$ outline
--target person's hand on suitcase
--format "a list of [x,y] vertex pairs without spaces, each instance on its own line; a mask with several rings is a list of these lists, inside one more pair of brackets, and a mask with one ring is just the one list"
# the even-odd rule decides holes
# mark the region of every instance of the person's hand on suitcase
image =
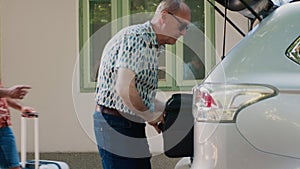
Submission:
[[151,119],[156,119],[151,121],[149,119],[148,124],[149,124],[154,127],[157,132],[160,133],[162,132],[160,131],[162,131],[160,126],[163,124],[164,124],[165,120],[165,113],[166,113],[165,111],[166,103],[158,99],[156,99],[154,100],[155,110],[153,114],[154,117]]
[[22,106],[21,112],[23,117],[32,118],[37,116],[37,113],[34,109],[34,108],[28,106],[24,106],[23,108]]
[[160,124],[164,124],[165,112],[164,112],[155,120],[147,123],[154,127],[157,132],[160,133],[161,133],[161,130],[159,126]]

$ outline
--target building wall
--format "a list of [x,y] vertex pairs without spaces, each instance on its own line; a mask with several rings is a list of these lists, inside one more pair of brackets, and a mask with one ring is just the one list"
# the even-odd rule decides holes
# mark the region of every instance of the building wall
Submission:
[[[1,0],[1,7],[2,63],[2,81],[7,87],[16,84],[28,84],[32,86],[32,89],[27,97],[22,102],[35,108],[40,114],[40,149],[45,152],[60,151],[96,151],[96,147],[83,130],[77,118],[73,104],[72,95],[72,79],[77,56],[78,36],[77,29],[78,9],[76,0],[28,0],[24,1],[12,0]],[[17,137],[18,145],[20,145],[20,121],[19,115],[16,111],[12,111],[13,117],[13,128]],[[91,110],[87,110],[87,116],[91,116]],[[32,130],[32,126],[29,122],[28,130]],[[31,134],[27,137],[32,140]],[[33,146],[29,146],[30,151]]]
[[[1,9],[0,13],[1,19],[1,66],[2,80],[7,87],[16,84],[28,84],[32,86],[31,91],[21,103],[34,107],[40,114],[40,150],[43,152],[96,152],[97,150],[94,140],[92,125],[92,114],[94,110],[94,93],[79,93],[78,62],[78,0],[28,0],[24,1],[16,0],[0,0]],[[152,128],[148,128],[148,135],[152,137],[150,146],[152,151],[158,153],[162,150],[162,143],[161,136],[157,136]],[[223,22],[217,13],[216,26],[216,38],[217,53],[221,54]],[[13,129],[17,138],[18,147],[20,144],[20,120],[18,112],[12,110],[13,118]],[[237,42],[242,38],[230,28],[228,31],[227,52]],[[240,19],[239,14],[230,13],[243,28],[247,30],[247,21],[244,19]],[[32,142],[33,138],[32,133],[33,127],[31,122],[29,122],[28,143]],[[166,100],[173,92],[160,93],[161,100]],[[32,144],[28,146],[29,151],[33,150]]]

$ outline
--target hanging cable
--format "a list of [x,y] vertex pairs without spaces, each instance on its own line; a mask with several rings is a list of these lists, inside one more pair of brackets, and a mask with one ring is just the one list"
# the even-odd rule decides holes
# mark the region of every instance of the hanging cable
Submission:
[[223,60],[225,57],[226,40],[226,35],[227,21],[227,16],[228,4],[228,0],[225,0],[225,12],[224,17],[225,15],[224,19],[224,23],[223,34],[223,50],[221,58]]
[[[227,17],[227,20],[230,25],[244,37],[245,37],[245,33],[240,29],[236,26],[236,25],[231,19]],[[225,16],[223,12],[215,5],[209,0],[207,0],[210,4],[213,8],[214,7],[215,10],[224,18],[225,18]]]

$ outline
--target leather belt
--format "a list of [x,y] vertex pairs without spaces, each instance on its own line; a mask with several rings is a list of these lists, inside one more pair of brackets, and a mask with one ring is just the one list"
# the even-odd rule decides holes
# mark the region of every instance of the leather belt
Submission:
[[101,105],[97,105],[96,108],[96,112],[104,113],[105,114],[109,114],[114,116],[121,117],[125,118],[133,122],[140,123],[144,123],[145,121],[139,117],[138,116],[134,116],[126,113],[119,112],[118,110],[111,108],[106,107]]
[[108,108],[104,106],[97,105],[96,108],[96,112],[100,112],[106,114],[114,115],[115,116],[122,117],[122,116],[118,110],[112,108]]

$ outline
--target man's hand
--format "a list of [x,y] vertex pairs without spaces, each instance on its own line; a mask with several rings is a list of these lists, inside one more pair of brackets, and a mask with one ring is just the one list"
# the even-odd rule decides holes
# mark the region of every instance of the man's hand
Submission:
[[7,97],[9,97],[15,99],[23,99],[26,95],[29,92],[26,90],[31,89],[31,87],[27,85],[16,85],[14,86],[13,86],[7,89]]
[[164,124],[165,120],[164,122],[165,112],[164,112],[155,120],[147,123],[154,127],[157,132],[160,133],[161,133],[161,129],[159,128],[159,124]]

